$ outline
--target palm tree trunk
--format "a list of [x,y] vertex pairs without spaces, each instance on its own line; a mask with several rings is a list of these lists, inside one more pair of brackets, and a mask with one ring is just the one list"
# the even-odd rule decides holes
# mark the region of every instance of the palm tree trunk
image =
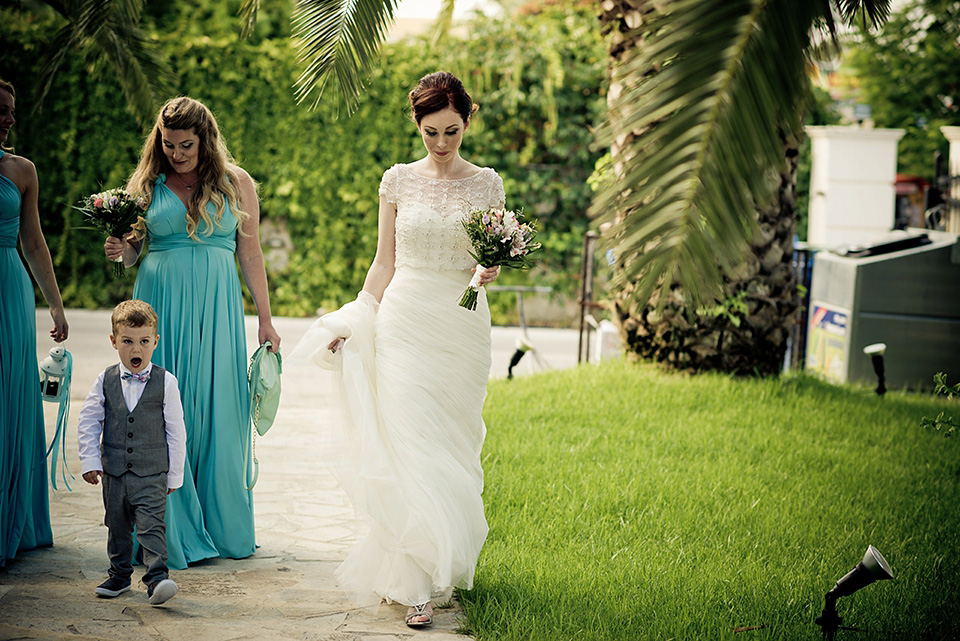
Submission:
[[[628,354],[667,365],[671,368],[695,371],[714,370],[747,374],[774,375],[781,371],[790,332],[797,319],[799,300],[792,263],[792,250],[796,213],[795,180],[798,152],[796,141],[783,140],[787,162],[780,176],[779,198],[770,207],[756,211],[758,230],[746,259],[727,275],[725,288],[728,298],[715,309],[705,313],[690,306],[682,289],[675,283],[670,289],[669,300],[661,301],[659,292],[640,308],[632,298],[633,285],[628,282],[611,293],[611,309]],[[601,5],[600,21],[611,35],[610,64],[614,69],[632,48],[643,46],[643,25],[660,10],[658,3],[651,0],[605,0]],[[612,141],[613,175],[623,175],[623,169],[631,161],[625,152],[642,132],[633,131]],[[623,88],[614,78],[611,83],[609,100],[614,100]],[[616,218],[618,222],[629,216],[629,211],[617,211]]]
[[[657,3],[650,0],[602,0],[601,5],[601,12],[599,17],[604,33],[610,35],[609,65],[611,70],[622,63],[626,54],[635,47],[641,46],[645,32],[639,29],[645,24],[658,12]],[[624,151],[630,148],[630,143],[643,132],[636,131],[614,140],[611,146],[611,153],[614,163],[614,174],[622,175],[623,167],[629,160]],[[608,104],[611,104],[623,89],[622,82],[611,75],[611,80],[608,92]]]
[[747,257],[726,279],[727,298],[715,310],[696,310],[689,306],[681,288],[675,284],[670,291],[670,299],[661,302],[657,295],[641,308],[630,302],[630,287],[612,293],[612,307],[616,324],[628,353],[680,370],[697,371],[713,370],[731,373],[766,376],[778,374],[782,369],[787,347],[787,339],[798,318],[800,297],[792,264],[794,231],[796,218],[795,176],[799,150],[796,142],[785,143],[786,169],[781,173],[778,200],[768,208],[757,210],[758,231]]

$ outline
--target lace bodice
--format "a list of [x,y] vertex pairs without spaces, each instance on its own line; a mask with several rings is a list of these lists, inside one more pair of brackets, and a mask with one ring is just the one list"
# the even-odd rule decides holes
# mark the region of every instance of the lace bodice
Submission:
[[472,176],[461,179],[439,179],[422,176],[414,172],[408,165],[398,164],[385,171],[378,193],[397,206],[396,231],[396,265],[441,270],[457,270],[470,269],[476,263],[468,254],[472,247],[461,223],[471,210],[503,206],[505,199],[502,180],[493,169],[484,168]]

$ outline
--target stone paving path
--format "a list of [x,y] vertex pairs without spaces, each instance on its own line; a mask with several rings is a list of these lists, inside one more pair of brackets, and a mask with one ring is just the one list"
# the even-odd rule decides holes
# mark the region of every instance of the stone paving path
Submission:
[[[329,474],[314,464],[317,449],[316,426],[324,421],[323,392],[313,389],[309,380],[284,377],[283,401],[275,426],[256,444],[261,474],[255,490],[255,520],[259,548],[253,557],[241,560],[211,560],[171,574],[181,592],[161,608],[150,606],[139,578],[142,568],[135,569],[133,589],[114,599],[98,599],[92,590],[107,576],[106,539],[100,488],[82,482],[76,450],[76,414],[97,373],[116,360],[116,353],[109,345],[109,312],[70,311],[71,337],[67,344],[75,362],[70,423],[67,430],[68,462],[74,477],[71,493],[62,488],[50,494],[55,547],[21,553],[0,572],[0,640],[39,639],[54,641],[230,641],[239,639],[322,641],[396,641],[415,638],[436,641],[468,639],[458,633],[462,614],[456,601],[435,611],[435,623],[430,629],[414,631],[403,624],[404,607],[395,605],[355,609],[338,587],[332,573],[344,557],[355,536],[352,508]],[[569,366],[576,361],[576,334],[567,330],[530,330],[550,366]],[[505,370],[518,331],[514,328],[494,328],[494,371]],[[276,319],[284,353],[290,351],[311,321],[303,319]],[[52,344],[46,334],[51,324],[45,310],[38,310],[38,351],[44,353]],[[57,407],[44,403],[48,438],[52,437]],[[247,320],[248,345],[256,344],[255,327]],[[521,376],[536,369],[528,361],[514,371]]]

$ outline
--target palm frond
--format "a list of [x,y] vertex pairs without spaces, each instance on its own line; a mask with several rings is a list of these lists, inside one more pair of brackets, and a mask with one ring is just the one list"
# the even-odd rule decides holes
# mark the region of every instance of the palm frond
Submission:
[[363,82],[376,58],[393,18],[398,0],[300,0],[292,18],[294,35],[298,40],[299,61],[307,66],[296,81],[296,93],[298,101],[303,101],[313,95],[312,107],[317,105],[331,76],[335,77],[335,85],[349,112],[353,109],[363,88]]
[[154,53],[151,44],[140,29],[128,22],[118,21],[102,33],[100,47],[113,68],[117,73],[117,77],[128,103],[143,125],[151,124],[155,118],[158,104],[162,98],[172,93],[173,80],[170,71],[162,64]]
[[67,19],[67,23],[56,35],[49,49],[50,53],[42,63],[39,75],[35,109],[40,109],[57,73],[69,56],[76,55],[95,60],[106,60],[115,72],[128,104],[141,124],[147,124],[152,121],[159,98],[173,92],[170,72],[161,64],[153,46],[137,25],[143,6],[143,0],[69,0],[51,5]]
[[133,24],[138,24],[144,5],[144,0],[113,0],[112,5],[115,18],[122,22]]
[[455,0],[442,0],[439,12],[431,30],[431,43],[436,46],[448,37],[452,28],[455,5]]
[[636,47],[614,71],[613,84],[623,85],[620,94],[611,102],[608,123],[602,127],[600,143],[624,145],[614,158],[615,176],[598,191],[590,212],[601,220],[614,223],[610,236],[617,262],[614,287],[632,288],[632,299],[642,306],[657,292],[678,283],[694,305],[722,296],[723,273],[741,259],[755,230],[755,206],[767,204],[775,193],[777,171],[784,163],[782,135],[799,130],[798,99],[804,95],[810,30],[823,4],[778,0],[677,0],[664,5],[664,12],[643,26],[643,45]]
[[859,18],[861,25],[865,30],[869,28],[867,24],[868,19],[873,28],[877,28],[885,22],[889,16],[891,8],[891,0],[835,0],[842,17],[847,24],[852,25]]
[[40,66],[36,91],[34,98],[33,112],[41,112],[43,102],[53,83],[54,77],[66,59],[78,46],[75,28],[73,24],[67,24],[59,30],[49,45],[49,53]]
[[821,23],[823,30],[829,33],[833,40],[836,42],[837,34],[836,22],[834,19],[834,13],[832,4],[832,0],[810,0],[816,2],[819,6],[818,12],[819,16],[815,21]]
[[238,13],[241,21],[241,38],[246,38],[250,36],[255,28],[260,6],[260,0],[243,0]]

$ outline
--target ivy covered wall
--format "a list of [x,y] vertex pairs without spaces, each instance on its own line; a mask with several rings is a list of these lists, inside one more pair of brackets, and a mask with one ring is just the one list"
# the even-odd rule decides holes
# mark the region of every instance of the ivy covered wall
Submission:
[[[592,149],[592,128],[603,114],[605,53],[595,16],[557,3],[535,14],[475,18],[461,36],[434,45],[425,38],[387,45],[357,110],[349,116],[329,95],[314,111],[296,102],[292,88],[298,71],[284,2],[265,2],[255,37],[240,41],[235,13],[215,2],[186,3],[172,0],[150,4],[144,24],[176,78],[178,91],[201,100],[213,109],[232,154],[260,185],[261,214],[274,314],[299,316],[337,307],[355,296],[376,250],[377,189],[382,172],[395,163],[415,160],[425,153],[407,111],[406,94],[421,75],[443,68],[458,74],[481,106],[465,138],[462,155],[476,164],[494,167],[504,179],[508,207],[523,209],[539,221],[546,250],[542,267],[530,273],[506,273],[500,282],[552,285],[560,296],[575,297],[581,241],[590,191],[585,182],[602,150]],[[101,236],[80,228],[80,214],[70,206],[86,193],[123,184],[135,165],[146,132],[136,124],[107,68],[97,68],[75,57],[57,78],[39,113],[33,111],[33,89],[42,58],[59,24],[53,15],[0,8],[0,74],[18,88],[18,121],[12,143],[36,164],[41,183],[40,211],[67,306],[104,308],[129,295],[136,269],[114,282],[103,257]],[[513,297],[491,297],[496,321],[510,321]]]

